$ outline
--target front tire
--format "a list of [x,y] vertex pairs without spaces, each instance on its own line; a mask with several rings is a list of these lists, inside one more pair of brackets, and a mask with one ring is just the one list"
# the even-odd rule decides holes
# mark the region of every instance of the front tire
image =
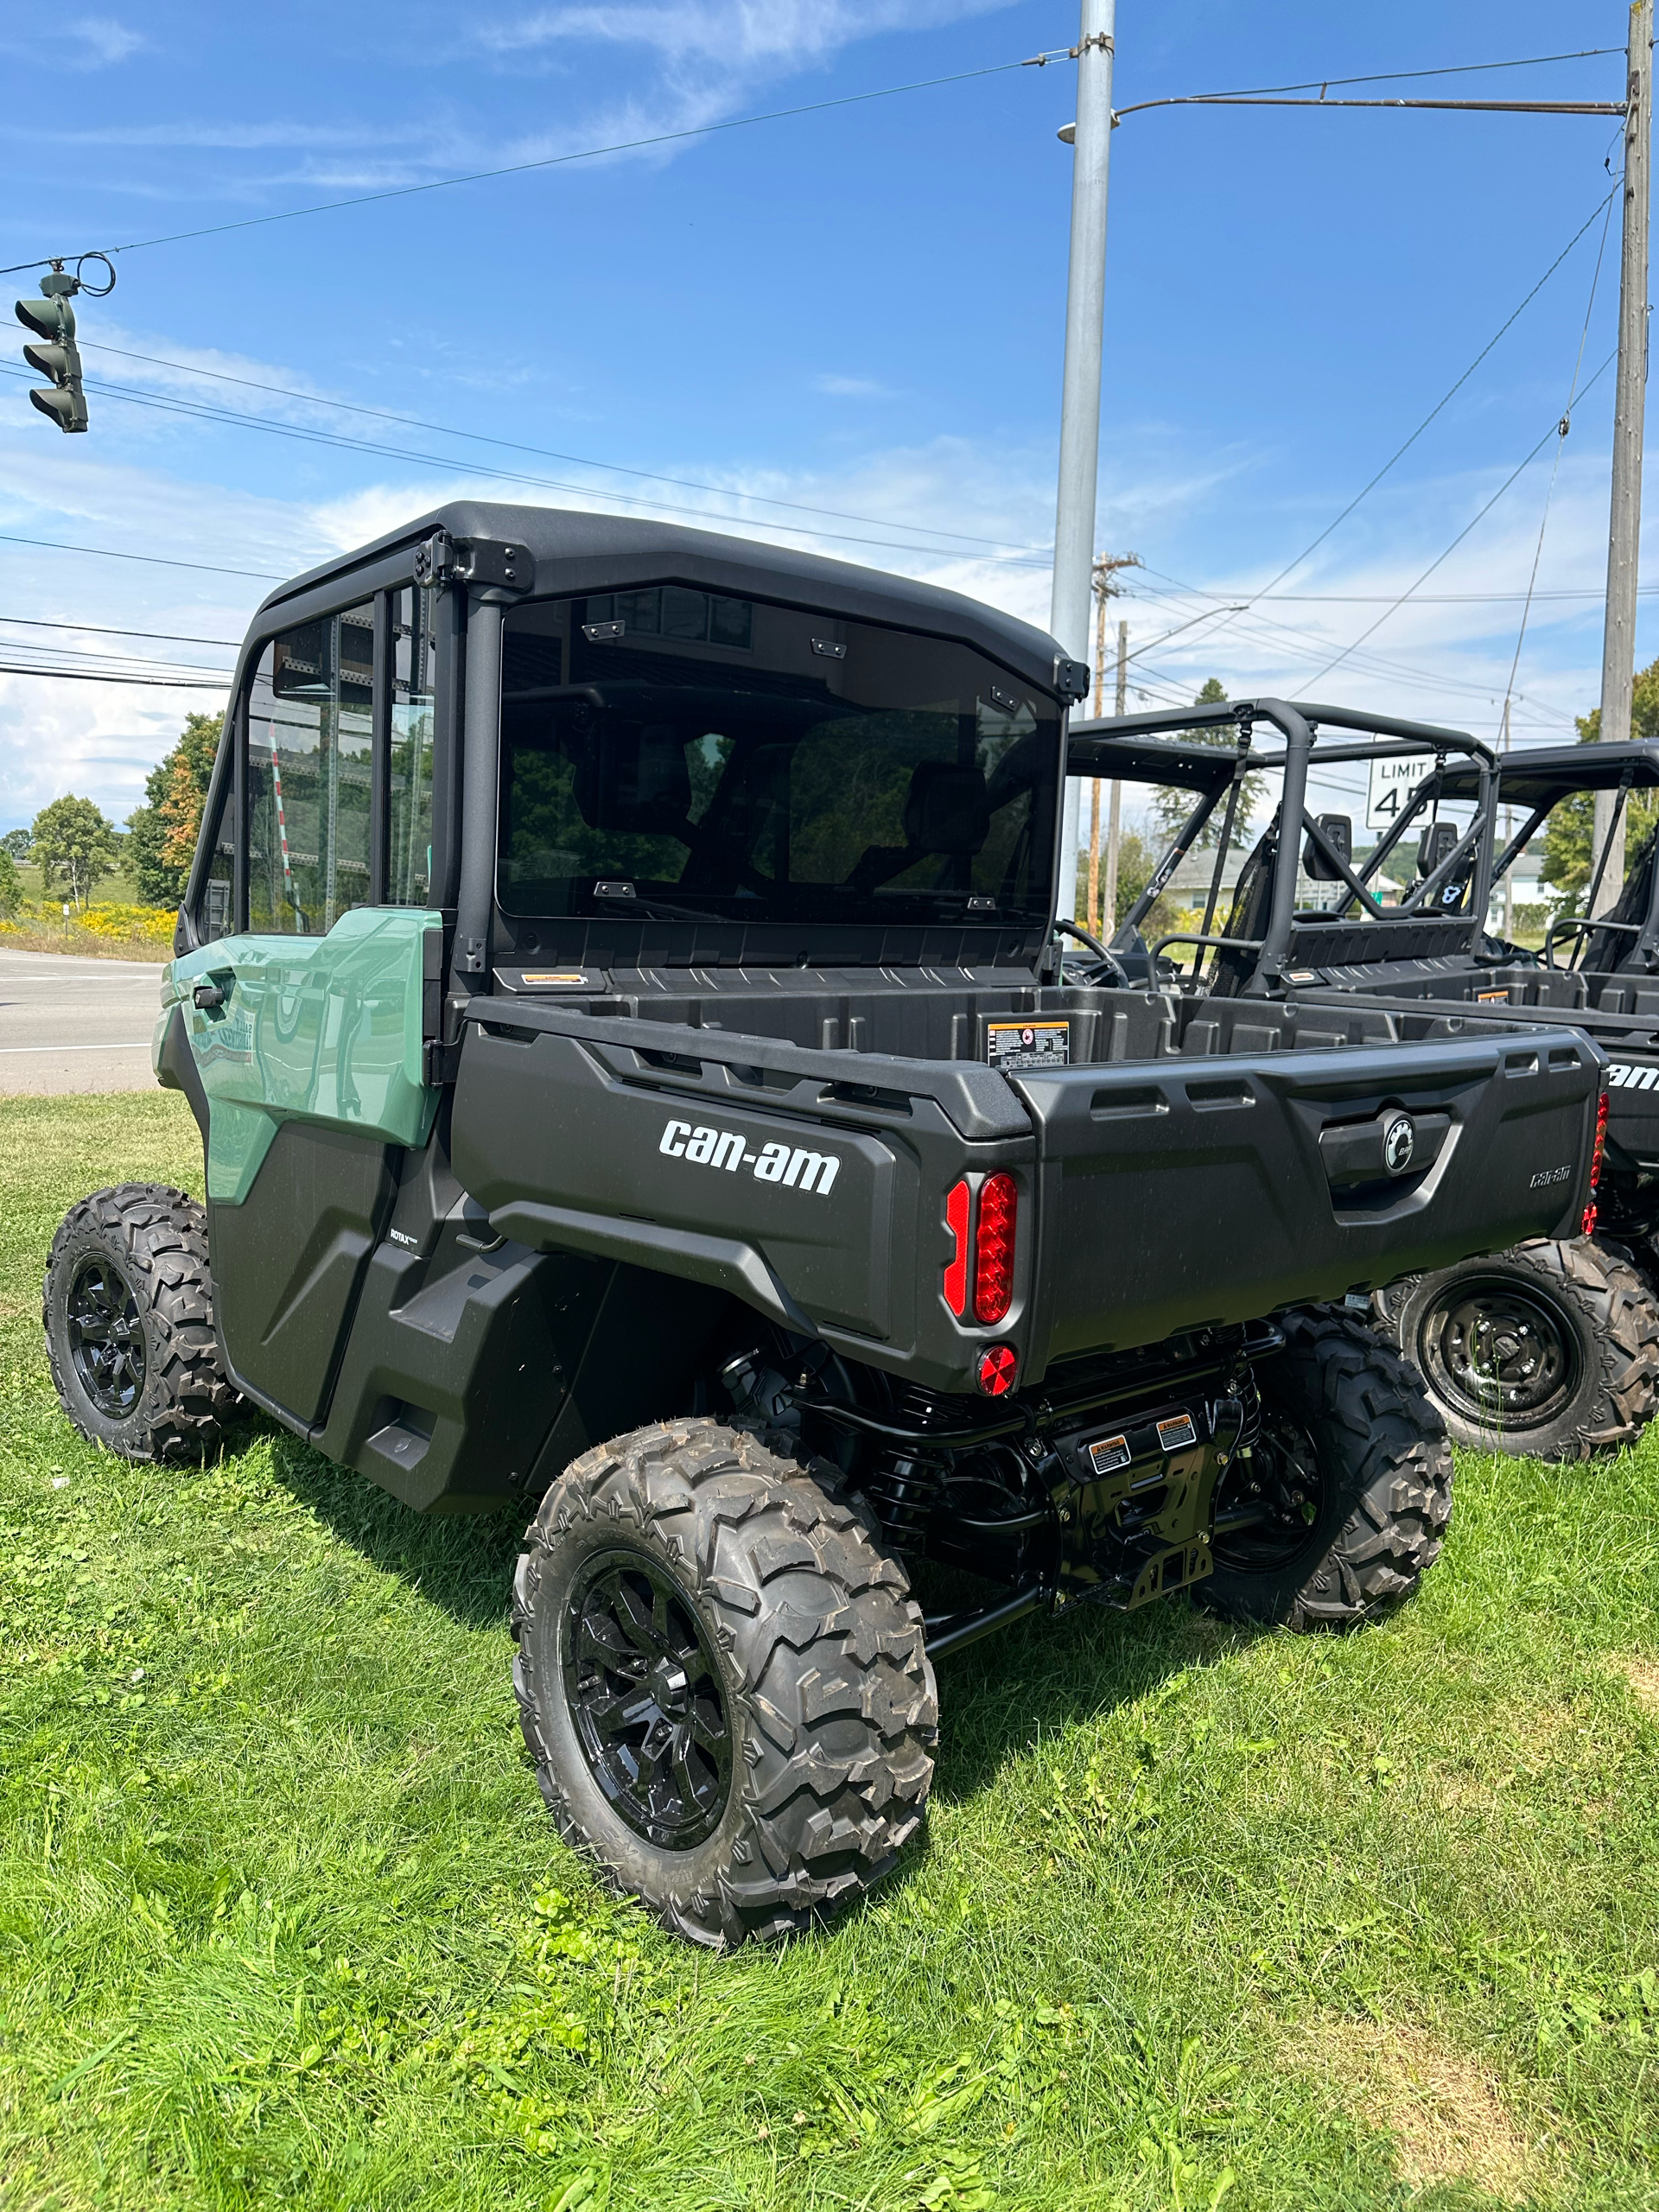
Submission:
[[674,1932],[711,1948],[793,1933],[857,1897],[887,1872],[919,1821],[932,1774],[938,1702],[919,1613],[902,1572],[848,1507],[833,1500],[802,1468],[713,1420],[693,1419],[640,1430],[588,1452],[554,1483],[531,1526],[514,1583],[515,1683],[525,1740],[560,1832]]
[[1473,1448],[1560,1460],[1581,1460],[1634,1439],[1652,1416],[1659,1393],[1659,1301],[1623,1251],[1595,1242],[1535,1240],[1500,1254],[1406,1280],[1375,1300],[1379,1317],[1420,1376],[1455,1440]]
[[70,1209],[54,1239],[44,1281],[42,1319],[52,1376],[65,1413],[81,1435],[131,1461],[181,1463],[200,1460],[218,1446],[243,1402],[226,1372],[216,1335],[206,1221],[200,1206],[173,1186],[130,1183],[98,1192]]
[[1381,1618],[1409,1598],[1440,1550],[1450,1516],[1452,1467],[1445,1429],[1418,1382],[1394,1349],[1348,1314],[1326,1311],[1284,1317],[1285,1350],[1258,1370],[1262,1426],[1250,1458],[1236,1457],[1217,1489],[1211,1543],[1214,1573],[1194,1589],[1201,1602],[1230,1617],[1300,1630],[1355,1625]]

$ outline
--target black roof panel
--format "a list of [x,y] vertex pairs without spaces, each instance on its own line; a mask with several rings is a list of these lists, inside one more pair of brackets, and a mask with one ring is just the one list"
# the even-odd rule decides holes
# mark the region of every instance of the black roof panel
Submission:
[[[1659,743],[1638,741],[1622,745],[1584,744],[1533,748],[1499,758],[1501,796],[1506,804],[1532,808],[1552,804],[1576,791],[1617,789],[1630,767],[1632,789],[1659,789]],[[1443,796],[1470,798],[1477,794],[1473,772],[1448,767],[1442,787]]]
[[441,529],[454,539],[485,538],[522,543],[534,559],[536,596],[608,591],[650,582],[678,582],[738,596],[760,596],[832,609],[847,616],[953,637],[998,658],[1035,683],[1052,690],[1058,645],[1046,632],[981,602],[933,585],[794,549],[664,523],[554,507],[455,500],[283,583],[264,601],[262,612],[425,539]]
[[1067,774],[1184,787],[1203,791],[1224,789],[1231,780],[1237,755],[1231,741],[1213,745],[1173,737],[1113,734],[1110,722],[1077,723],[1074,719],[1069,729]]

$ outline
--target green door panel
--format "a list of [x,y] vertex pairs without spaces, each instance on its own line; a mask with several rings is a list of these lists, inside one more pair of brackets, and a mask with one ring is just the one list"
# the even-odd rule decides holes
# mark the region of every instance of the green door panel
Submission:
[[[162,1022],[175,1002],[184,1004],[191,1046],[208,1101],[207,1191],[217,1203],[239,1205],[245,1198],[280,1123],[289,1119],[336,1127],[387,1143],[420,1147],[429,1133],[439,1092],[423,1080],[423,985],[426,934],[441,928],[441,917],[412,909],[361,907],[348,912],[321,938],[249,933],[228,938],[174,961],[165,975]],[[191,1002],[194,985],[211,980],[226,991],[223,1006],[204,1011]]]

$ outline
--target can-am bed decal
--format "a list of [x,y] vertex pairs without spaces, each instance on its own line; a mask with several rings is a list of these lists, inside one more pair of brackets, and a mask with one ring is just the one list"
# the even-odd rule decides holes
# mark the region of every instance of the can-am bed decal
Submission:
[[1646,1090],[1654,1089],[1659,1083],[1659,1065],[1639,1066],[1630,1064],[1612,1062],[1609,1065],[1607,1077],[1609,1087]]
[[671,1157],[735,1172],[747,1168],[756,1179],[824,1196],[830,1195],[842,1162],[839,1154],[769,1141],[756,1153],[740,1133],[671,1119],[664,1125],[658,1152]]

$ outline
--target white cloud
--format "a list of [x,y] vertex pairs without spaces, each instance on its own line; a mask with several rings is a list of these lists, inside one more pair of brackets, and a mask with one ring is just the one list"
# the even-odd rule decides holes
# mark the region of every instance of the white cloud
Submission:
[[827,396],[850,397],[888,397],[887,388],[874,379],[857,378],[831,373],[823,373],[813,378],[813,388]]
[[[275,189],[296,188],[342,192],[392,190],[433,178],[553,161],[702,130],[727,119],[749,100],[760,85],[827,63],[854,42],[894,32],[919,31],[1008,8],[1014,0],[702,0],[689,6],[593,5],[550,8],[471,26],[456,35],[463,47],[522,71],[532,57],[560,68],[563,54],[583,45],[637,49],[654,66],[641,90],[577,111],[573,103],[543,130],[506,140],[439,113],[419,121],[353,118],[321,123],[306,118],[143,120],[48,134],[71,143],[181,147],[237,153],[287,150],[311,158],[216,184],[218,195],[257,202]],[[111,48],[131,33],[101,17],[95,20]],[[652,159],[669,160],[678,149],[671,145],[641,148]]]
[[698,60],[722,69],[749,69],[757,65],[795,68],[824,60],[858,40],[897,31],[923,30],[1007,7],[1012,0],[702,0],[702,3],[668,6],[594,4],[551,7],[480,25],[472,34],[477,44],[496,52],[514,54],[567,45],[604,44],[647,48],[671,65]]
[[65,25],[65,35],[79,43],[82,66],[97,67],[118,64],[149,43],[143,34],[107,16],[87,16]]

